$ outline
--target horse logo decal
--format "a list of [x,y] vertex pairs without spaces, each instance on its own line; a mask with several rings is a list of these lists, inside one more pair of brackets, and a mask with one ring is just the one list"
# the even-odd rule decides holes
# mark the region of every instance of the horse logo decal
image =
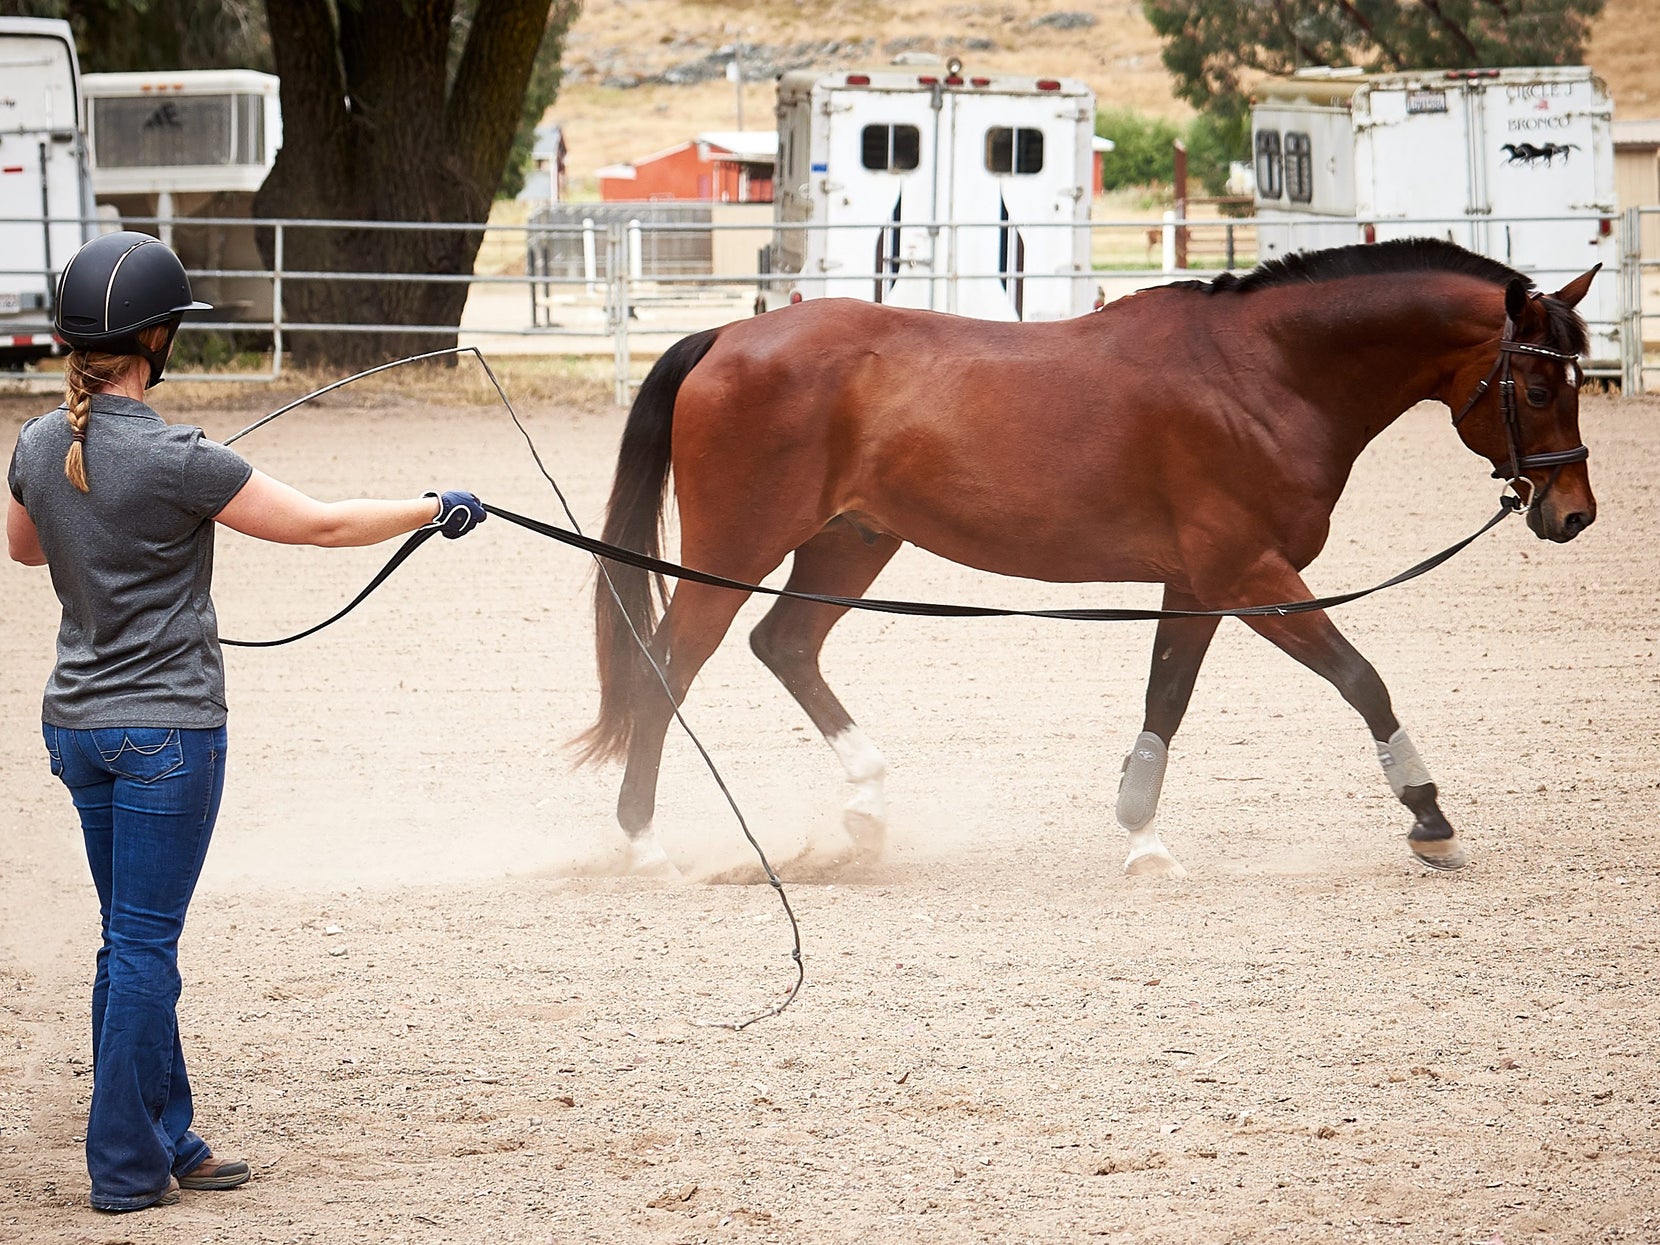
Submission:
[[1577,144],[1548,142],[1538,145],[1524,142],[1519,144],[1503,144],[1500,149],[1508,153],[1507,164],[1524,164],[1531,167],[1542,163],[1548,167],[1554,164],[1556,158],[1560,157],[1564,164],[1568,163],[1570,152],[1580,149]]

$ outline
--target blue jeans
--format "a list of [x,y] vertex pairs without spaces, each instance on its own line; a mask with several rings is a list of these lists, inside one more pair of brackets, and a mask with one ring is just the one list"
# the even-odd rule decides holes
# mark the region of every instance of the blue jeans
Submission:
[[166,1191],[171,1175],[188,1172],[210,1155],[208,1145],[192,1131],[193,1105],[174,1013],[181,987],[176,955],[186,913],[205,858],[224,787],[226,729],[172,729],[144,727],[80,730],[45,725],[43,733],[52,768],[68,789],[81,820],[88,859],[100,903],[102,935],[92,996],[93,1091],[85,1143],[93,1207],[108,1210],[135,1209],[152,1203]]

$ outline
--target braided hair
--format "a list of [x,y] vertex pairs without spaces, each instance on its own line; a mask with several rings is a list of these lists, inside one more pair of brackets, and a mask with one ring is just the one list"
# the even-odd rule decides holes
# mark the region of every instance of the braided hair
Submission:
[[[82,493],[90,492],[84,451],[91,412],[91,397],[120,380],[132,368],[147,368],[151,365],[140,355],[119,354],[76,349],[67,356],[65,368],[65,395],[64,404],[72,438],[65,460],[65,476]],[[144,345],[152,349],[161,349],[168,334],[168,325],[155,325],[140,332],[139,336]]]

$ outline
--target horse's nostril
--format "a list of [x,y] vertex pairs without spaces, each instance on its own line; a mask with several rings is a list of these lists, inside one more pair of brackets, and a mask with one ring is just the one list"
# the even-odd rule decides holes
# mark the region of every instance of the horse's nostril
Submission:
[[1563,524],[1564,530],[1571,535],[1576,535],[1589,525],[1592,519],[1586,512],[1572,512],[1565,517]]

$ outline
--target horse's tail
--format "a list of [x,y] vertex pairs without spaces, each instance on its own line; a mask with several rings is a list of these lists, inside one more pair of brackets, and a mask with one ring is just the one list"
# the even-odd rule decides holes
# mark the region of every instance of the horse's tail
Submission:
[[[632,405],[624,429],[602,537],[607,542],[655,557],[660,555],[671,454],[674,405],[682,383],[712,347],[719,329],[689,335],[669,348],[647,374]],[[622,563],[606,562],[595,589],[596,654],[600,686],[600,710],[596,723],[575,740],[578,764],[617,758],[627,750],[634,730],[634,714],[646,696],[663,694],[654,669],[634,637],[650,642],[667,592],[662,577]]]

